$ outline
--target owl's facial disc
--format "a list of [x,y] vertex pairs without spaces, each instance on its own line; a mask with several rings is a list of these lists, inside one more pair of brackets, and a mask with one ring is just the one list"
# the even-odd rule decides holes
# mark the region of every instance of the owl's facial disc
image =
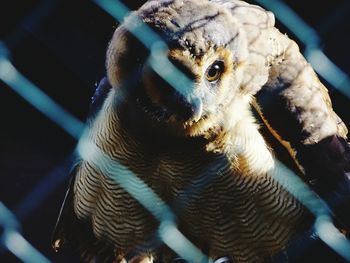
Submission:
[[169,59],[174,66],[179,70],[179,79],[184,76],[189,80],[175,87],[171,85],[154,71],[150,65],[145,65],[143,69],[142,78],[142,84],[140,88],[140,95],[138,102],[145,116],[149,117],[154,123],[153,127],[159,127],[173,133],[184,136],[202,136],[209,130],[220,129],[219,123],[212,121],[220,118],[217,114],[221,107],[216,104],[221,102],[224,96],[222,88],[223,80],[227,74],[227,61],[222,57],[214,57],[207,61],[198,60],[195,62],[193,56],[187,56],[187,52],[179,51],[170,52]]

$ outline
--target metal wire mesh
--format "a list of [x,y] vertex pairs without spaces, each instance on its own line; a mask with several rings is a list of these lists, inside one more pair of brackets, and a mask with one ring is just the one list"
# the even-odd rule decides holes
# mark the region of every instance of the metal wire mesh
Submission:
[[[158,233],[162,241],[177,253],[181,257],[190,262],[209,262],[212,261],[190,242],[184,234],[180,232],[175,223],[175,213],[154,192],[151,188],[129,170],[107,156],[94,145],[89,142],[83,134],[84,124],[56,102],[36,85],[26,78],[13,64],[10,59],[11,47],[7,47],[4,42],[0,42],[0,79],[10,88],[25,100],[73,138],[79,141],[77,149],[78,154],[84,159],[92,162],[106,174],[112,178],[132,196],[151,212],[160,223]],[[50,260],[28,242],[21,233],[21,221],[35,211],[58,184],[66,180],[66,178],[58,175],[57,169],[66,171],[70,163],[71,157],[65,163],[44,177],[32,190],[12,211],[0,201],[0,223],[2,248],[11,252],[19,259],[24,262],[50,262]],[[258,0],[258,3],[267,9],[272,10],[277,17],[305,46],[305,56],[314,67],[318,74],[344,95],[350,98],[350,81],[348,76],[334,63],[327,57],[321,47],[322,40],[319,34],[305,22],[290,8],[281,0],[262,1]],[[334,250],[345,260],[350,262],[350,243],[333,225],[329,211],[325,203],[285,167],[286,171],[280,178],[276,178],[284,187],[298,198],[316,217],[315,232],[326,244]],[[181,93],[181,89],[189,80],[176,68],[171,64],[163,54],[167,47],[158,35],[140,21],[135,22],[140,26],[133,28],[127,28],[151,51],[149,61],[154,70],[171,85]],[[95,0],[93,2],[119,22],[131,11],[120,1]],[[15,41],[22,41],[22,37],[17,37]],[[36,23],[42,23],[41,19],[36,19]],[[133,19],[137,20],[136,15]]]

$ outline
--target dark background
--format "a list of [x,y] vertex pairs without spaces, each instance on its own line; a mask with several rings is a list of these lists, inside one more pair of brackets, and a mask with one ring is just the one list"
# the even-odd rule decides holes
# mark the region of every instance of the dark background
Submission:
[[[88,105],[96,84],[105,74],[104,60],[106,47],[117,24],[116,21],[91,1],[81,0],[44,1],[34,0],[13,0],[0,3],[0,39],[9,47],[11,60],[20,72],[76,117],[84,122],[88,109]],[[76,256],[71,252],[56,255],[51,249],[50,238],[65,192],[68,180],[67,175],[69,168],[69,157],[74,149],[76,141],[26,102],[0,80],[0,200],[18,216],[21,223],[23,236],[36,248],[54,262],[77,262]],[[323,39],[322,46],[326,54],[346,73],[350,74],[350,53],[348,49],[350,45],[350,12],[348,0],[335,0],[329,1],[307,0],[308,4],[300,0],[288,0],[287,2],[303,19],[317,30]],[[335,109],[350,127],[349,101],[332,87],[328,85]],[[20,208],[23,201],[35,189],[48,189],[52,181],[56,182],[43,199],[34,199],[33,209],[26,211]],[[0,247],[0,262],[17,262],[20,261],[4,249]],[[135,8],[140,1],[129,1],[129,6]],[[282,31],[289,33],[287,28],[281,27]],[[334,255],[334,260],[342,261]],[[37,188],[39,183],[44,188]]]

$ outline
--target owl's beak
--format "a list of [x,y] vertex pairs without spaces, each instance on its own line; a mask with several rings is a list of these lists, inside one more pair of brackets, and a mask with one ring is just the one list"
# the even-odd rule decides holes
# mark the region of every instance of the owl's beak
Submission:
[[197,122],[201,119],[203,111],[203,104],[201,99],[197,98],[195,98],[190,102],[192,113],[192,117],[191,119],[196,122]]

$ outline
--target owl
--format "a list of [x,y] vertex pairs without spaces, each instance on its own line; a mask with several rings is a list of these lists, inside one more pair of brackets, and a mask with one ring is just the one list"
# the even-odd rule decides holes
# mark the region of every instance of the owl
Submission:
[[[66,244],[76,248],[86,262],[178,262],[179,256],[189,260],[189,255],[177,255],[176,237],[181,237],[203,255],[208,262],[265,262],[288,250],[289,244],[312,227],[315,218],[297,198],[281,185],[276,178],[285,171],[276,159],[289,161],[295,172],[321,194],[327,195],[326,187],[331,181],[335,189],[338,182],[345,182],[349,164],[349,147],[346,141],[347,128],[333,110],[327,91],[299,51],[297,44],[275,28],[273,14],[259,7],[237,0],[163,0],[147,2],[128,17],[116,30],[109,44],[106,57],[107,78],[102,80],[93,98],[92,111],[83,140],[79,158],[72,170],[70,183],[53,236],[53,247],[57,250]],[[135,32],[146,25],[158,38],[148,47]],[[165,222],[172,222],[174,228],[165,239],[160,232]],[[317,174],[322,167],[327,168],[330,173]],[[163,210],[168,211],[167,216],[159,215]],[[205,262],[199,258],[192,262]],[[150,203],[149,195],[154,197]],[[160,207],[166,208],[158,213]]]

